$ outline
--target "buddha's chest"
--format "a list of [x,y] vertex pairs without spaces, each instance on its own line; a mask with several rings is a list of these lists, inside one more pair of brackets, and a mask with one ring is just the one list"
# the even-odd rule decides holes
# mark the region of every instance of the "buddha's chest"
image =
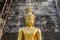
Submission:
[[24,35],[27,36],[34,36],[36,34],[37,30],[33,29],[28,29],[28,28],[24,30],[23,31]]

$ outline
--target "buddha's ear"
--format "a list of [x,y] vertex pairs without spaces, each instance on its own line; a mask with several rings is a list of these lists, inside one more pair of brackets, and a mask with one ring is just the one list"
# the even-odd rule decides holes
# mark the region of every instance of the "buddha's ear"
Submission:
[[35,15],[34,18],[35,20]]

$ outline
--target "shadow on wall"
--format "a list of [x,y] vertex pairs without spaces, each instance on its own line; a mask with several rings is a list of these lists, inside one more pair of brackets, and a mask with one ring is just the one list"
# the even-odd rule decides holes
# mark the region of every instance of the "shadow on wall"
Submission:
[[4,35],[3,35],[1,40],[17,40],[18,36],[17,37],[18,33],[4,33]]

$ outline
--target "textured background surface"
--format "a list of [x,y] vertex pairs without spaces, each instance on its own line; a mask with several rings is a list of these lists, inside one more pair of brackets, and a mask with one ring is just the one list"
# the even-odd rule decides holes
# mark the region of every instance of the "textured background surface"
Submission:
[[[58,23],[57,23],[56,6],[55,6],[55,3],[54,0],[45,0],[45,1],[42,0],[42,1],[41,0],[34,0],[34,1],[32,1],[31,6],[32,7],[33,13],[35,15],[36,18],[35,18],[35,26],[38,27],[42,30],[42,34],[43,34],[43,40],[55,40],[55,37],[54,37],[55,34],[53,33],[58,32],[57,28],[59,27],[57,26]],[[24,23],[24,16],[26,14],[26,11],[28,7],[28,2],[31,2],[27,0],[25,1],[26,0],[20,1],[20,0],[15,0],[15,1],[13,1],[10,12],[11,14],[9,16],[7,20],[6,24],[4,29],[4,34],[2,38],[2,40],[17,40],[17,36],[18,36],[18,31],[20,27],[25,27],[25,23]],[[46,31],[48,28],[50,31]],[[49,19],[49,22],[48,22],[48,19]],[[52,20],[50,21],[50,20]],[[52,22],[52,21],[54,21]],[[49,24],[47,25],[47,24]],[[50,27],[50,29],[49,28]],[[47,22],[48,22],[48,23]],[[50,24],[51,24],[51,25]],[[53,24],[53,25],[52,25]],[[50,26],[49,26],[50,25]],[[48,27],[49,26],[49,27]],[[51,26],[51,27],[50,26]],[[46,36],[47,35],[47,36]],[[7,38],[8,37],[8,38]]]

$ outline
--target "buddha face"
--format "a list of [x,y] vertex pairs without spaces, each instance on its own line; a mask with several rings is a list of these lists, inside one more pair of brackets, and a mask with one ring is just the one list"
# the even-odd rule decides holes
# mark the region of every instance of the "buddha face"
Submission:
[[26,25],[29,26],[29,27],[34,25],[34,18],[32,17],[27,17],[25,21],[26,21]]

